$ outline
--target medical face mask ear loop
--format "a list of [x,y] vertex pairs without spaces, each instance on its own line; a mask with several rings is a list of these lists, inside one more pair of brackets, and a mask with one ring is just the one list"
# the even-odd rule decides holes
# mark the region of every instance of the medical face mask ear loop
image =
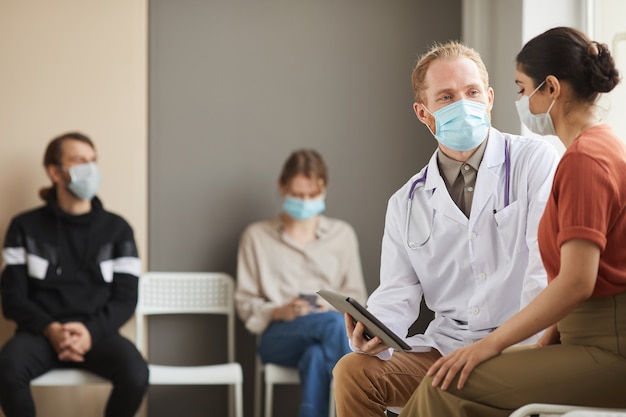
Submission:
[[[436,128],[436,118],[433,113],[430,112],[424,104],[420,103],[425,111],[431,116],[435,125],[435,130]],[[426,123],[427,128],[432,135],[436,138],[436,136],[432,129],[431,129],[429,124]]]
[[[437,119],[435,115],[427,109],[427,108],[424,104],[420,103],[425,111],[430,115],[432,116],[435,126],[435,131],[437,127]],[[426,126],[429,131],[437,141],[441,140],[436,136],[435,132],[431,129],[429,124],[425,123]]]
[[530,99],[546,82],[544,79],[530,95],[520,98],[516,104],[516,107],[522,123],[532,132],[540,135],[556,135],[550,112],[556,100],[557,99],[553,99],[549,107],[545,113],[533,114],[530,110]]
[[[546,79],[539,84],[539,85],[528,97],[528,99],[538,91],[546,82]],[[550,112],[556,100],[554,98],[547,110],[544,114],[547,114],[550,118],[551,119]]]
[[551,119],[550,112],[552,108],[555,103],[556,99],[553,99],[550,105],[545,113],[546,114],[550,117],[550,121]]

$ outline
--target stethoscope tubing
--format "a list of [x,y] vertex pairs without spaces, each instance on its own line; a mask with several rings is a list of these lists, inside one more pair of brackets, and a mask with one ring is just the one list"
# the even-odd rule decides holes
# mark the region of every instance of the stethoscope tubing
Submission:
[[[424,171],[423,175],[412,183],[408,194],[407,213],[405,232],[406,234],[406,243],[409,249],[414,249],[423,248],[429,240],[431,236],[434,223],[434,212],[433,214],[432,222],[429,233],[425,241],[420,244],[409,240],[410,215],[412,206],[412,200],[416,189],[419,184],[426,182],[428,171],[428,165]],[[505,157],[505,184],[504,207],[508,206],[510,202],[510,161],[509,140],[505,139],[504,155]]]

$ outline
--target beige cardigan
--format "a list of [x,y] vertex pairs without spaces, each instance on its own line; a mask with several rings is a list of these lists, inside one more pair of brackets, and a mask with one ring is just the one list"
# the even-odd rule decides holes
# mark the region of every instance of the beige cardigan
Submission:
[[262,333],[270,323],[272,310],[276,307],[286,304],[302,293],[313,293],[321,289],[330,289],[364,302],[367,296],[363,278],[356,234],[351,226],[343,221],[320,216],[316,240],[302,247],[285,235],[279,218],[255,223],[247,227],[241,238],[239,248],[235,300],[238,314],[249,331],[256,334]]

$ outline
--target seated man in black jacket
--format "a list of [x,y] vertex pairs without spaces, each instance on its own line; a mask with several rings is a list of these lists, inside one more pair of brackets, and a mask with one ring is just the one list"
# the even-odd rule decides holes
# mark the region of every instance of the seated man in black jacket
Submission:
[[5,317],[17,322],[17,332],[0,350],[0,405],[6,417],[35,417],[35,409],[30,390],[30,380],[54,368],[71,367],[85,369],[112,381],[113,387],[105,412],[106,417],[132,417],[139,407],[148,386],[148,370],[145,362],[133,343],[119,334],[119,328],[133,315],[137,300],[140,263],[131,227],[121,217],[105,210],[95,195],[100,182],[94,146],[90,139],[79,133],[69,133],[51,140],[45,153],[44,166],[54,186],[41,190],[40,195],[47,203],[43,206],[14,217],[9,227],[3,249],[4,264],[0,284],[3,312]]

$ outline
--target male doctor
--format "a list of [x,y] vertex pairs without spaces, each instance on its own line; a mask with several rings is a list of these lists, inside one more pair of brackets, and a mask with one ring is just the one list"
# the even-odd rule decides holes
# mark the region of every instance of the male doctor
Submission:
[[420,383],[429,367],[441,356],[484,337],[527,304],[547,283],[537,244],[536,230],[548,197],[558,156],[554,148],[544,141],[502,133],[489,125],[494,96],[484,64],[476,51],[457,42],[435,46],[418,61],[412,75],[415,102],[413,106],[418,119],[427,126],[438,141],[438,147],[425,167],[389,199],[382,245],[380,284],[368,300],[368,309],[398,335],[405,336],[418,315],[422,297],[436,316],[424,333],[405,338],[412,352],[393,351],[377,337],[365,339],[363,323],[352,324],[351,317],[346,316],[347,332],[353,352],[343,357],[333,370],[338,417],[384,416],[387,408],[402,407]]

